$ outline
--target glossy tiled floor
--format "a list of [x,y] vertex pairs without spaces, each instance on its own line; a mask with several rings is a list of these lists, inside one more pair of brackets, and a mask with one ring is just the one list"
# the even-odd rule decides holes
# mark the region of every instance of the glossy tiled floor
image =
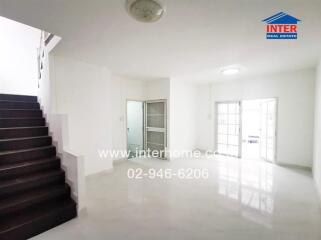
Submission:
[[[223,158],[209,159],[190,159],[178,160],[170,162],[152,159],[138,159],[116,166],[113,172],[91,177],[87,180],[88,204],[88,210],[78,218],[34,238],[35,239],[77,239],[146,240],[154,239],[197,240],[201,239],[236,240],[288,240],[321,240],[321,215],[311,175],[308,171],[290,169],[263,162]],[[206,168],[210,170],[209,180],[182,180],[175,177],[170,180],[153,180],[146,178],[138,180],[127,179],[127,168],[142,168],[147,172],[149,168],[170,168],[175,170],[182,168]]]

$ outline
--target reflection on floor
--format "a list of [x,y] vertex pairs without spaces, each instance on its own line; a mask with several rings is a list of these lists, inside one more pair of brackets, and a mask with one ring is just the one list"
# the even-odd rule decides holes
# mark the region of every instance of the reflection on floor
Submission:
[[[127,239],[131,240],[170,239],[176,240],[187,239],[254,240],[321,240],[321,215],[319,210],[317,198],[310,172],[285,168],[264,162],[221,157],[214,158],[176,160],[171,162],[153,159],[134,159],[118,166],[111,172],[90,177],[87,182],[88,202],[88,208],[87,213],[72,221],[43,234],[33,239],[94,239]],[[141,168],[146,172],[151,168],[170,168],[176,170],[183,168],[208,168],[211,174],[207,180],[182,180],[175,177],[169,180],[149,179],[132,180],[127,178],[127,172],[128,168]]]
[[238,206],[241,215],[244,217],[257,222],[258,221],[261,223],[271,227],[271,223],[269,222],[269,218],[262,218],[261,216],[273,214],[274,201],[273,198],[273,165],[262,162],[258,163],[253,163],[253,161],[239,160],[233,159],[229,160],[225,160],[219,161],[218,170],[219,194],[232,200],[239,202],[241,206]]

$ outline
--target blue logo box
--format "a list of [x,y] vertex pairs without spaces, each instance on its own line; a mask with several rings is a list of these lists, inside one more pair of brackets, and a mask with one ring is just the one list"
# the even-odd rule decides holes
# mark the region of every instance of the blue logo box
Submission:
[[297,33],[267,33],[266,35],[266,39],[297,39]]

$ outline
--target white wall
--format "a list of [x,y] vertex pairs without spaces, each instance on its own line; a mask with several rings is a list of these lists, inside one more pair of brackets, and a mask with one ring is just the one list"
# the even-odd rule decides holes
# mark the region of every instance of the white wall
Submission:
[[111,159],[100,158],[98,154],[98,150],[103,149],[112,149],[112,122],[111,83],[111,79],[110,72],[106,69],[78,61],[56,56],[53,57],[54,65],[54,78],[56,94],[56,113],[64,114],[68,114],[69,136],[69,146],[71,151],[78,155],[83,155],[85,162],[85,171],[86,175],[106,170],[112,168],[112,163]]
[[170,80],[165,78],[163,79],[161,79],[146,81],[145,86],[145,99],[148,100],[166,99],[169,100],[170,96]]
[[126,123],[126,101],[131,99],[140,100],[165,98],[167,99],[169,95],[169,88],[166,87],[170,81],[156,80],[151,82],[143,80],[131,79],[115,75],[111,75],[107,69],[75,60],[57,56],[52,53],[48,59],[44,59],[46,66],[50,64],[50,69],[45,69],[39,93],[41,104],[47,115],[47,120],[52,123],[50,115],[57,114],[66,114],[68,118],[69,133],[68,134],[69,150],[77,155],[83,155],[85,160],[85,173],[87,175],[110,169],[112,168],[113,159],[109,158],[99,158],[98,150],[126,150],[127,146]]
[[127,150],[127,140],[126,111],[126,100],[145,100],[145,83],[144,81],[129,79],[128,78],[115,75],[112,75],[112,102],[112,110],[113,108],[112,115],[112,143],[113,149],[118,150]]
[[37,47],[39,47],[40,37],[40,30],[27,26],[5,18],[0,17],[0,93],[18,94],[27,95],[37,95],[38,79]]
[[[249,79],[238,79],[213,84],[210,96],[206,87],[200,88],[198,94],[199,101],[198,105],[202,108],[200,112],[203,116],[203,120],[199,119],[198,124],[202,129],[198,138],[198,147],[214,150],[215,145],[214,140],[215,133],[214,128],[214,101],[236,100],[264,98],[274,97],[278,97],[278,122],[277,151],[277,162],[280,164],[287,164],[308,167],[312,167],[313,135],[314,109],[314,96],[315,70],[303,70],[292,72],[256,77]],[[209,98],[212,106],[208,107]],[[211,116],[210,122],[207,117],[205,116]]]
[[197,104],[196,113],[196,127],[197,131],[196,138],[196,147],[202,150],[212,150],[213,148],[212,137],[211,131],[212,133],[212,126],[213,122],[212,117],[212,101],[211,97],[212,95],[211,93],[212,89],[211,84],[202,84],[197,87],[196,94],[197,95],[196,100],[196,106]]
[[315,107],[314,138],[314,154],[313,171],[314,179],[316,183],[317,190],[321,200],[321,61],[320,61],[317,68],[316,86],[315,89]]
[[126,100],[141,100],[143,101],[148,100],[165,99],[169,102],[169,79],[157,79],[151,80],[141,79],[132,79],[116,75],[112,75],[112,103],[113,107],[112,134],[112,142],[114,150],[127,150],[127,137],[126,133],[127,129],[126,122]]
[[196,146],[196,133],[197,129],[196,122],[197,124],[196,110],[198,106],[196,105],[197,95],[197,87],[193,84],[184,81],[180,79],[171,79],[170,84],[170,143],[169,147],[171,151],[176,151],[195,150]]

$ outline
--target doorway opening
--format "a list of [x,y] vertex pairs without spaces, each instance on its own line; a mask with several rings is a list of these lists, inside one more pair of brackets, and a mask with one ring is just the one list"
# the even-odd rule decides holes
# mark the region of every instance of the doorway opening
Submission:
[[217,153],[223,155],[254,160],[261,159],[271,162],[275,162],[276,158],[276,134],[277,112],[277,99],[273,98],[263,99],[248,100],[229,102],[220,102],[216,103],[217,121],[216,127],[217,131],[216,138],[216,145]]
[[142,101],[127,101],[127,149],[129,158],[132,158],[137,156],[138,152],[144,149],[144,102]]
[[167,110],[166,106],[167,104],[166,100],[137,101],[127,100],[127,149],[129,158],[132,158],[140,156],[144,154],[150,156],[165,159],[166,157],[165,151],[167,144]]

